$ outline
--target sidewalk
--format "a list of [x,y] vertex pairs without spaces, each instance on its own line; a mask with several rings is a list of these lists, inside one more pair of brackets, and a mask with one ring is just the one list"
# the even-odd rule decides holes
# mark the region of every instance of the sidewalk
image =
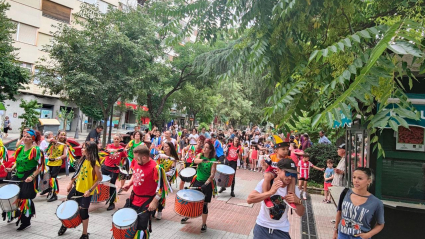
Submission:
[[[257,172],[253,172],[246,170],[237,170],[236,179],[235,198],[230,197],[230,188],[213,200],[209,206],[208,232],[200,234],[201,224],[201,218],[190,219],[187,224],[180,224],[181,217],[174,212],[174,201],[177,190],[175,182],[172,186],[174,192],[169,194],[167,198],[166,207],[163,212],[162,220],[153,220],[151,238],[155,239],[200,238],[233,238],[238,239],[253,238],[252,230],[260,208],[260,203],[248,205],[246,199],[248,195],[262,178],[262,174]],[[32,219],[32,228],[18,233],[14,223],[0,222],[0,233],[3,238],[28,238],[35,239],[58,238],[57,233],[60,227],[61,223],[55,215],[55,210],[65,197],[65,190],[70,178],[61,173],[59,181],[60,193],[59,200],[51,203],[46,203],[46,196],[37,196],[34,200],[36,207],[36,217]],[[110,238],[112,234],[111,230],[112,226],[112,214],[118,209],[123,207],[126,198],[129,196],[130,192],[126,192],[119,196],[118,202],[114,211],[106,211],[107,206],[103,203],[95,203],[90,205],[90,218],[89,231],[91,239]],[[300,218],[294,215],[290,215],[291,227],[291,238],[300,238],[300,228],[299,226]],[[61,238],[79,238],[82,232],[82,225],[74,229],[69,229]]]

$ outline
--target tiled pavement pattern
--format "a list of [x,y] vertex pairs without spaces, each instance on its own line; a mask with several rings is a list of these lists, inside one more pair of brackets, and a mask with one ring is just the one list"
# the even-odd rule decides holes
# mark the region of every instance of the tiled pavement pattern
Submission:
[[329,239],[333,237],[333,228],[335,224],[332,224],[330,221],[335,218],[336,212],[336,208],[334,204],[329,204],[321,202],[324,198],[324,195],[310,194],[312,206],[313,208],[316,226],[316,231],[319,239]]
[[[166,208],[163,212],[163,219],[159,221],[153,220],[151,239],[182,238],[253,238],[252,231],[255,224],[256,217],[260,208],[259,204],[250,205],[246,204],[246,199],[248,195],[262,178],[262,174],[257,172],[253,172],[246,170],[237,170],[236,177],[235,199],[230,197],[230,187],[209,204],[208,232],[200,234],[201,222],[201,218],[190,219],[187,224],[180,224],[181,217],[173,211],[176,189],[176,183],[172,185],[174,192],[168,195]],[[70,179],[64,175],[59,179],[60,191],[59,200],[51,203],[47,203],[45,196],[38,196],[34,199],[37,215],[32,220],[32,227],[22,232],[17,232],[16,227],[14,223],[7,224],[6,222],[0,221],[0,238],[22,238],[33,239],[58,238],[57,233],[61,224],[55,215],[56,208],[62,201],[65,197],[65,189]],[[108,212],[104,203],[97,203],[90,206],[90,216],[89,231],[91,239],[111,238],[112,218],[113,211]],[[290,235],[294,239],[301,238],[300,231],[300,223],[301,219],[294,214],[289,216],[291,227]],[[69,229],[61,238],[79,238],[82,231],[82,225],[74,229]],[[126,198],[129,196],[129,192],[120,195],[116,208],[122,208]],[[329,205],[324,205],[318,204],[319,207],[329,207]],[[316,203],[313,203],[314,209],[316,213]],[[322,223],[326,224],[329,220],[325,219]],[[317,195],[312,195],[314,201]],[[322,222],[316,218],[318,224]],[[330,225],[330,231],[334,225]],[[318,228],[319,236],[321,230]],[[319,203],[323,198],[319,198]],[[326,236],[321,238],[331,238]]]

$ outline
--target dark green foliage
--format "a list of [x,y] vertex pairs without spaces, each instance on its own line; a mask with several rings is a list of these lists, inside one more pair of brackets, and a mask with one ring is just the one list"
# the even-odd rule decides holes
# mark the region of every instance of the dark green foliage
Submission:
[[[308,148],[305,152],[310,154],[310,161],[316,166],[321,168],[325,168],[327,167],[326,162],[328,159],[332,159],[334,163],[334,168],[338,163],[340,159],[340,158],[337,153],[337,147],[333,145],[319,144],[314,144],[314,146],[310,148]],[[324,172],[319,171],[312,168],[310,170],[310,179],[318,183],[319,183],[323,184],[324,180]]]
[[29,83],[29,72],[19,66],[15,60],[15,56],[14,51],[18,49],[13,47],[12,33],[15,32],[16,25],[6,16],[6,11],[9,9],[10,5],[2,0],[0,0],[0,102],[3,102],[8,99],[14,99],[14,96],[17,94],[19,89],[24,89],[23,84]]

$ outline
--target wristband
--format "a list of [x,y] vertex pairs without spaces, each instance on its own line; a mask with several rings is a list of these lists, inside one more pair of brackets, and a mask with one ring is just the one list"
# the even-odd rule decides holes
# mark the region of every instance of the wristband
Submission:
[[155,198],[156,199],[159,201],[161,198],[159,195],[156,195]]

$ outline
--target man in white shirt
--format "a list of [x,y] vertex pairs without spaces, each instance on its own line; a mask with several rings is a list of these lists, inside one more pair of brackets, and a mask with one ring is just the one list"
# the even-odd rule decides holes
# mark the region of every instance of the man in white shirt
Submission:
[[[305,209],[300,198],[300,192],[298,188],[296,188],[295,193],[287,192],[287,189],[292,180],[291,173],[296,173],[296,167],[294,162],[290,159],[282,159],[277,164],[277,175],[270,190],[266,192],[262,191],[263,178],[257,185],[254,191],[251,192],[247,200],[248,203],[261,203],[261,208],[257,218],[253,233],[254,233],[254,239],[290,239],[289,233],[290,225],[288,217],[289,206],[284,202],[293,203],[297,206],[295,212],[298,216],[303,216]],[[268,198],[272,199],[273,207],[267,207],[263,201]]]
[[171,132],[168,130],[164,132],[164,138],[163,142],[169,142],[173,143],[174,146],[176,146],[176,139],[172,138],[171,137]]

